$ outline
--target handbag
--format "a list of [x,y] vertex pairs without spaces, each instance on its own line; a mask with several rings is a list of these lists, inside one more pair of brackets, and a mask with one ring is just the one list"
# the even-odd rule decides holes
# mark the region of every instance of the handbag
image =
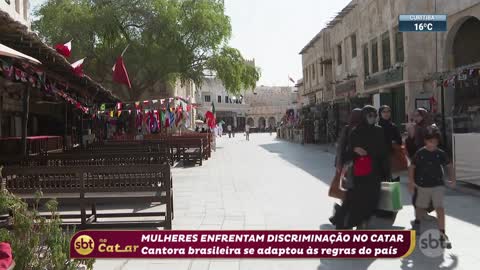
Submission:
[[371,174],[372,170],[372,160],[371,156],[365,156],[358,157],[354,160],[353,167],[353,172],[354,176],[367,176]]
[[345,198],[345,191],[340,188],[340,183],[343,175],[342,171],[339,171],[341,172],[336,171],[335,175],[330,185],[328,193],[328,196],[334,198],[342,200]]
[[394,143],[391,161],[391,168],[392,172],[398,172],[407,170],[409,166],[405,147],[395,144]]
[[379,203],[377,209],[386,211],[395,212],[399,211],[403,208],[401,198],[401,187],[399,182],[382,182],[381,185],[380,196]]

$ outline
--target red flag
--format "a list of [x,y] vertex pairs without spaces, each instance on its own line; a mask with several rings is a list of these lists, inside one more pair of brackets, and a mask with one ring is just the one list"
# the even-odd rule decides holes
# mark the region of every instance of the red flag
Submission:
[[64,44],[57,44],[55,47],[56,51],[62,55],[68,58],[69,56],[70,58],[72,45],[71,41],[70,41]]
[[85,58],[84,58],[82,59],[81,59],[72,64],[71,65],[72,68],[74,73],[75,74],[80,77],[83,76],[83,63]]
[[165,122],[165,127],[168,128],[170,127],[170,118],[168,117],[166,117]]
[[177,108],[175,121],[175,125],[178,127],[183,118],[183,110],[181,106]]
[[131,90],[131,85],[127,71],[122,56],[119,56],[113,69],[113,81],[114,81],[118,83],[127,85]]

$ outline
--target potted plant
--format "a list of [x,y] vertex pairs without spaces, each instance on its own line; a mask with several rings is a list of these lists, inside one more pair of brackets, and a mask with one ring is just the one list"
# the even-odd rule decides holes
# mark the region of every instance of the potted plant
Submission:
[[48,219],[40,216],[38,209],[38,204],[41,193],[36,194],[38,199],[32,209],[23,200],[4,189],[0,189],[0,213],[12,213],[8,223],[8,228],[0,228],[0,242],[5,242],[10,243],[13,253],[13,258],[16,265],[14,270],[66,270],[93,269],[94,260],[73,260],[69,259],[69,242],[74,230],[65,230],[61,228],[61,220],[57,211],[58,204],[56,200],[50,200],[45,206],[53,217]]

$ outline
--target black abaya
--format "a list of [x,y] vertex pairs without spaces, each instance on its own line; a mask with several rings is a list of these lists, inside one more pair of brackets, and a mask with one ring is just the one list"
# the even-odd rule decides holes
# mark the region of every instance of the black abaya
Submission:
[[372,159],[372,172],[366,176],[353,176],[353,189],[347,191],[347,195],[341,210],[341,215],[345,218],[337,228],[349,228],[356,227],[369,220],[374,214],[377,208],[380,196],[381,182],[387,179],[390,174],[388,171],[388,152],[384,137],[383,129],[376,125],[369,125],[364,123],[352,131],[350,139],[351,141],[351,154],[353,160],[359,156],[352,151],[356,146],[364,149]]

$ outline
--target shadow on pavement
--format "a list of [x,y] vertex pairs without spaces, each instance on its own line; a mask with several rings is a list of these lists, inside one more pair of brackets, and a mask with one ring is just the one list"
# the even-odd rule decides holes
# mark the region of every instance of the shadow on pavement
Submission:
[[367,270],[375,260],[373,259],[363,259],[351,260],[331,259],[322,259],[320,260],[320,264],[317,269],[318,270]]
[[329,185],[334,175],[334,160],[332,156],[321,151],[319,147],[311,145],[305,146],[281,141],[277,143],[259,145],[263,148],[271,153],[278,154],[280,158],[303,170],[316,178]]
[[[271,153],[278,154],[279,157],[301,169],[328,185],[330,184],[334,174],[334,159],[333,155],[325,153],[320,146],[314,145],[304,145],[296,144],[277,139],[274,143],[259,145],[263,148]],[[447,189],[445,196],[445,205],[447,217],[447,227],[448,225],[448,215],[477,226],[480,226],[480,215],[474,214],[478,211],[477,206],[480,205],[480,198],[450,189]],[[406,174],[403,174],[401,185],[402,202],[405,208],[412,207],[412,196],[407,189],[407,185]]]
[[[335,259],[321,259],[320,264],[316,270],[367,270],[370,266],[376,259],[363,259],[355,260]],[[321,230],[333,230],[336,228],[330,224],[323,224],[319,226]]]

